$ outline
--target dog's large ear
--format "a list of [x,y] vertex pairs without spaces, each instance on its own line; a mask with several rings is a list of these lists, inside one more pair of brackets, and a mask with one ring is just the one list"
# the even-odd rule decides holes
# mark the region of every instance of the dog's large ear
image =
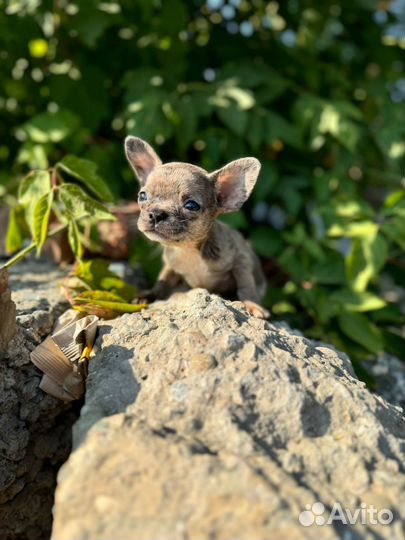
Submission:
[[221,212],[229,212],[238,210],[248,198],[255,184],[259,174],[261,166],[260,162],[255,158],[249,157],[236,160],[231,162],[222,168],[210,174],[210,178],[215,182],[217,191],[218,205]]
[[137,137],[129,136],[125,140],[125,152],[128,160],[139,180],[142,187],[144,185],[149,175],[153,170],[156,167],[162,163],[153,148],[145,141]]

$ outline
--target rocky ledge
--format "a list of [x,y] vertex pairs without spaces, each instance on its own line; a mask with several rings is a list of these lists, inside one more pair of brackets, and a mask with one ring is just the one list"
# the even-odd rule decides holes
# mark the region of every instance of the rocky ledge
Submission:
[[30,353],[50,332],[56,319],[67,307],[58,284],[64,274],[52,265],[32,261],[18,264],[10,273],[10,287],[12,291],[12,302],[8,289],[4,290],[0,296],[0,493],[0,538],[8,540],[42,540],[49,538],[52,524],[52,509],[57,470],[69,455],[71,444],[71,426],[77,417],[72,408],[42,392],[39,387],[42,374],[30,361]]
[[75,449],[59,473],[54,512],[53,538],[58,540],[135,539],[304,539],[308,538],[377,539],[405,538],[405,422],[401,409],[370,393],[354,374],[349,358],[328,346],[314,343],[278,325],[249,317],[240,302],[231,303],[201,290],[193,290],[156,304],[142,314],[128,315],[102,323],[97,341],[98,352],[91,362],[85,404],[74,430]]

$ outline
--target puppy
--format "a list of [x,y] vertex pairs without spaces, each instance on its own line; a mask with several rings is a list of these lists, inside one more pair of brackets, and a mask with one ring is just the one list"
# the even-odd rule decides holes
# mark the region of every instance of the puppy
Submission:
[[217,171],[210,173],[195,165],[176,162],[163,164],[151,146],[137,137],[129,136],[125,141],[126,156],[140,182],[141,187],[138,198],[140,209],[138,228],[150,239],[158,242],[164,247],[163,256],[164,265],[152,293],[154,298],[163,298],[168,287],[174,288],[183,281],[191,288],[201,287],[218,294],[243,301],[248,311],[256,317],[266,318],[270,314],[259,304],[266,291],[266,283],[258,258],[244,238],[236,231],[216,219],[220,214],[238,210],[249,196],[256,182],[260,169],[260,161],[250,157],[233,161]]

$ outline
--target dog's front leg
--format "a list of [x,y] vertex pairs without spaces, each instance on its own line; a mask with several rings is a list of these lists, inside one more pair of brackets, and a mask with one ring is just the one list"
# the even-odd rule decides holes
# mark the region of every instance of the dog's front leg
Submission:
[[253,270],[249,264],[244,264],[243,260],[234,268],[233,273],[237,288],[237,296],[244,304],[248,312],[252,315],[259,318],[268,318],[270,314],[265,308],[260,305],[260,299],[255,281],[253,275]]
[[181,281],[181,276],[175,272],[172,268],[165,264],[160,273],[156,282],[152,288],[144,291],[140,292],[136,300],[137,304],[140,298],[151,302],[155,300],[159,300],[164,299],[168,297],[172,289],[176,287]]

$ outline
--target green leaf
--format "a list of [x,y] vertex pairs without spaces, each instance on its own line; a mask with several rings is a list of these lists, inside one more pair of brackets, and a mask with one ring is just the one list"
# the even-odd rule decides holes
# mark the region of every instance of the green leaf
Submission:
[[24,218],[24,207],[18,206],[10,209],[10,214],[7,232],[6,237],[5,245],[7,253],[13,253],[21,248],[24,242],[28,237],[28,233],[26,224]]
[[[267,80],[265,80],[265,86],[258,89],[255,93],[255,98],[257,102],[262,105],[267,105],[273,101],[282,94],[283,94],[288,87],[288,81],[285,79],[279,76],[276,72],[272,71]],[[249,82],[244,83],[249,85]]]
[[76,129],[79,124],[79,120],[77,116],[68,110],[61,110],[55,113],[42,113],[34,117],[24,124],[23,129],[30,140],[36,143],[57,143],[62,141]]
[[[334,137],[345,147],[351,152],[355,152],[360,133],[358,126],[352,121],[348,119],[349,117],[348,110],[340,104],[327,103],[321,112],[319,120],[318,129],[319,133],[324,134],[328,133]],[[358,112],[354,107],[352,111],[356,111],[356,116]]]
[[300,149],[302,146],[302,142],[300,133],[296,126],[288,122],[281,116],[272,112],[267,112],[265,122],[265,129],[264,138],[268,144],[272,144],[275,140],[280,139],[287,144],[295,148]]
[[328,134],[335,138],[339,143],[353,153],[356,149],[360,134],[359,126],[354,122],[362,119],[362,115],[361,111],[351,104],[343,101],[326,101],[314,96],[304,96],[296,101],[293,112],[297,122],[301,127],[304,132],[311,130],[312,147],[316,150],[319,142],[323,145],[325,139],[324,135]]
[[259,149],[263,139],[264,123],[264,117],[254,112],[249,115],[248,128],[246,134],[246,138],[253,151],[255,152]]
[[82,259],[83,255],[83,248],[82,244],[80,240],[80,236],[77,224],[74,220],[70,220],[68,224],[68,240],[72,250],[75,256],[80,260]]
[[124,313],[136,313],[147,307],[147,304],[133,304],[125,302],[121,297],[113,293],[104,291],[87,291],[75,297],[73,301],[73,307],[82,313],[93,314],[106,319],[113,318]]
[[[223,65],[219,73],[220,79],[225,81],[233,78],[238,85],[244,85],[250,88],[255,88],[268,81],[269,74],[266,65],[261,65],[260,68],[251,62],[244,61],[230,62]],[[277,78],[277,74],[272,72],[271,75]]]
[[325,325],[329,322],[331,318],[336,316],[338,312],[338,306],[334,303],[330,301],[325,289],[319,286],[308,289],[300,288],[297,292],[297,296],[307,312],[320,324]]
[[378,310],[385,307],[387,304],[381,297],[369,292],[357,292],[347,289],[343,289],[333,293],[330,297],[330,301],[340,303],[347,311],[364,312]]
[[207,117],[211,115],[213,110],[213,105],[210,101],[209,97],[211,97],[209,93],[205,91],[194,91],[190,96],[192,100],[192,104],[195,111],[197,115],[203,117]]
[[52,189],[49,193],[44,195],[40,198],[35,206],[33,217],[33,238],[37,245],[37,255],[40,255],[42,249],[47,237],[49,222],[52,206],[54,195]]
[[374,322],[376,322],[379,326],[383,324],[390,323],[400,325],[403,323],[403,315],[400,308],[398,304],[390,303],[385,307],[377,311],[370,312],[370,314]]
[[[89,132],[93,134],[97,133],[103,120],[114,117],[118,111],[110,109],[110,94],[109,90],[105,85],[105,75],[103,64],[97,66],[94,62],[86,64],[86,69],[81,71],[81,76],[79,81],[70,77],[69,70],[64,74],[60,74],[47,77],[47,87],[49,87],[49,95],[55,97],[61,105],[75,114],[80,118],[81,126],[85,126],[85,129],[78,129],[73,133],[68,146],[69,151],[74,153],[80,151],[83,147],[79,148],[75,145],[82,144],[79,140],[88,140]],[[65,59],[60,65],[68,66],[69,60]],[[81,4],[80,11],[81,11],[84,4]],[[73,145],[69,144],[72,140]],[[97,87],[97,91],[93,90]]]
[[49,171],[35,171],[24,178],[19,187],[18,200],[25,208],[25,218],[34,239],[35,231],[34,220],[34,213],[37,202],[43,197],[48,195],[51,190],[51,179]]
[[352,339],[355,342],[363,346],[364,348],[373,353],[379,353],[383,348],[383,338],[379,329],[362,314],[348,311],[344,311],[338,315],[338,322],[342,332]]
[[277,257],[277,261],[281,267],[291,279],[297,283],[302,283],[303,280],[311,280],[312,278],[311,272],[308,268],[308,266],[303,259],[300,249],[295,246],[288,245],[288,242],[286,247],[284,244],[282,251]]
[[250,236],[250,240],[254,248],[257,252],[260,255],[271,258],[274,257],[280,253],[284,244],[281,235],[273,230],[269,227],[260,226],[255,228]]
[[293,229],[284,233],[283,236],[287,243],[297,246],[301,247],[307,236],[306,230],[304,224],[300,222],[293,227]]
[[226,107],[219,107],[216,109],[218,116],[225,126],[231,130],[235,135],[240,136],[244,134],[246,129],[249,116],[247,112],[238,108],[233,104],[229,103]]
[[296,100],[293,106],[293,116],[296,124],[300,127],[303,132],[306,132],[316,118],[319,118],[319,111],[323,105],[323,101],[319,98],[311,95],[303,95]]
[[386,198],[384,202],[384,206],[387,208],[392,208],[404,201],[405,197],[405,192],[400,190],[398,190],[389,194]]
[[309,237],[308,237],[304,239],[302,246],[305,251],[315,259],[321,261],[325,260],[325,257],[324,252],[317,241]]
[[351,290],[361,293],[365,291],[371,279],[375,277],[386,262],[388,255],[388,248],[387,243],[383,236],[375,233],[375,235],[368,237],[354,239],[351,249],[345,260],[346,270],[346,274]]
[[345,224],[335,224],[330,227],[327,232],[329,237],[339,237],[344,236],[354,238],[366,237],[375,236],[378,230],[378,225],[371,221],[363,221],[361,222],[356,222]]
[[361,110],[357,107],[348,101],[340,100],[334,100],[330,103],[332,103],[335,109],[341,114],[348,118],[355,120],[361,121],[363,118],[363,114]]
[[405,250],[405,244],[404,221],[402,218],[398,217],[390,220],[390,221],[382,224],[381,230],[388,239],[395,243],[403,250]]
[[87,261],[81,261],[75,268],[74,275],[85,281],[88,286],[93,289],[101,289],[100,283],[101,279],[106,276],[114,276],[116,275],[109,270],[109,261],[102,259],[94,259]]
[[[316,299],[315,312],[315,319],[318,319],[320,324],[324,325],[328,324],[331,319],[336,316],[339,310],[337,305],[330,301],[329,296],[322,290],[322,294],[318,294]],[[311,290],[317,291],[317,287]]]
[[116,15],[104,12],[99,9],[94,9],[92,2],[86,2],[80,6],[80,9],[71,22],[69,23],[77,33],[83,44],[90,48],[94,48],[98,40],[109,26],[113,24],[116,20]]
[[296,311],[296,307],[291,304],[290,303],[285,301],[280,301],[282,302],[278,302],[271,305],[271,312],[276,315],[284,315],[290,313],[295,313]]
[[278,171],[276,166],[272,163],[268,161],[263,161],[260,174],[257,182],[253,191],[252,196],[253,200],[258,203],[263,201],[267,199],[274,189],[277,183],[278,179]]
[[[361,200],[351,199],[349,200],[338,201],[333,205],[333,209],[336,215],[343,218],[348,218],[352,219],[361,218],[374,218],[375,212],[369,204]],[[362,223],[368,223],[367,221]]]
[[117,294],[115,293],[103,290],[93,290],[91,291],[86,291],[77,296],[76,299],[78,304],[81,303],[86,302],[90,300],[100,300],[108,302],[125,302],[125,300]]
[[72,220],[80,218],[87,215],[93,218],[101,220],[114,220],[116,219],[108,210],[104,205],[89,196],[78,186],[70,184],[63,184],[60,188],[60,198],[65,206],[68,220]]
[[75,275],[85,282],[89,287],[95,290],[105,290],[120,296],[123,299],[130,302],[135,296],[137,292],[137,288],[125,282],[109,269],[110,261],[99,259],[92,259],[92,260],[79,263],[75,271]]
[[124,281],[117,276],[113,275],[114,276],[106,276],[101,279],[100,283],[102,290],[109,291],[118,295],[126,301],[132,301],[137,291],[137,288],[124,282]]
[[89,190],[100,198],[108,202],[112,201],[113,197],[109,188],[102,178],[97,173],[97,165],[91,161],[73,156],[74,155],[67,155],[56,165],[61,169],[84,184]]
[[[182,0],[171,0],[171,3],[162,2],[160,9],[160,24],[159,26],[162,30],[163,35],[171,36],[177,40],[179,32],[187,26],[188,20],[188,15],[187,4]],[[142,2],[146,4],[150,2]]]
[[345,279],[345,268],[343,259],[340,255],[328,253],[326,261],[320,261],[311,266],[311,277],[315,282],[323,284],[342,284]]
[[179,147],[180,151],[185,151],[193,141],[196,131],[198,118],[191,99],[190,96],[186,96],[175,104],[180,117],[180,123],[175,130],[176,132],[177,143]]
[[240,211],[232,213],[221,215],[219,219],[234,228],[243,230],[248,228],[249,224],[247,220],[245,215],[241,209]]
[[249,110],[255,105],[255,99],[253,93],[249,90],[240,87],[237,80],[233,77],[226,80],[216,89],[216,93],[209,98],[210,103],[220,108],[225,108],[235,107],[239,110]]
[[[299,211],[302,207],[304,203],[304,199],[302,195],[295,189],[286,186],[283,190],[280,191],[280,197],[287,211],[288,215],[292,217],[296,217]],[[287,178],[286,183],[287,185]]]
[[18,163],[25,164],[32,170],[39,169],[47,169],[49,166],[49,164],[46,152],[46,148],[44,145],[32,143],[31,141],[27,141],[21,145],[18,154],[17,159]]
[[163,111],[162,104],[170,99],[169,94],[161,88],[149,87],[141,94],[133,88],[129,89],[127,97],[128,101],[127,113],[128,117],[126,124],[128,134],[132,134],[144,139],[152,141],[158,134],[165,140],[171,136],[175,127],[173,123],[167,119]]
[[19,187],[18,198],[19,203],[26,205],[32,205],[33,201],[36,201],[51,190],[51,178],[48,171],[35,171],[26,176],[21,182]]
[[396,333],[392,332],[388,330],[383,330],[384,344],[384,349],[389,353],[397,357],[403,360],[405,352],[405,339],[400,335]]

